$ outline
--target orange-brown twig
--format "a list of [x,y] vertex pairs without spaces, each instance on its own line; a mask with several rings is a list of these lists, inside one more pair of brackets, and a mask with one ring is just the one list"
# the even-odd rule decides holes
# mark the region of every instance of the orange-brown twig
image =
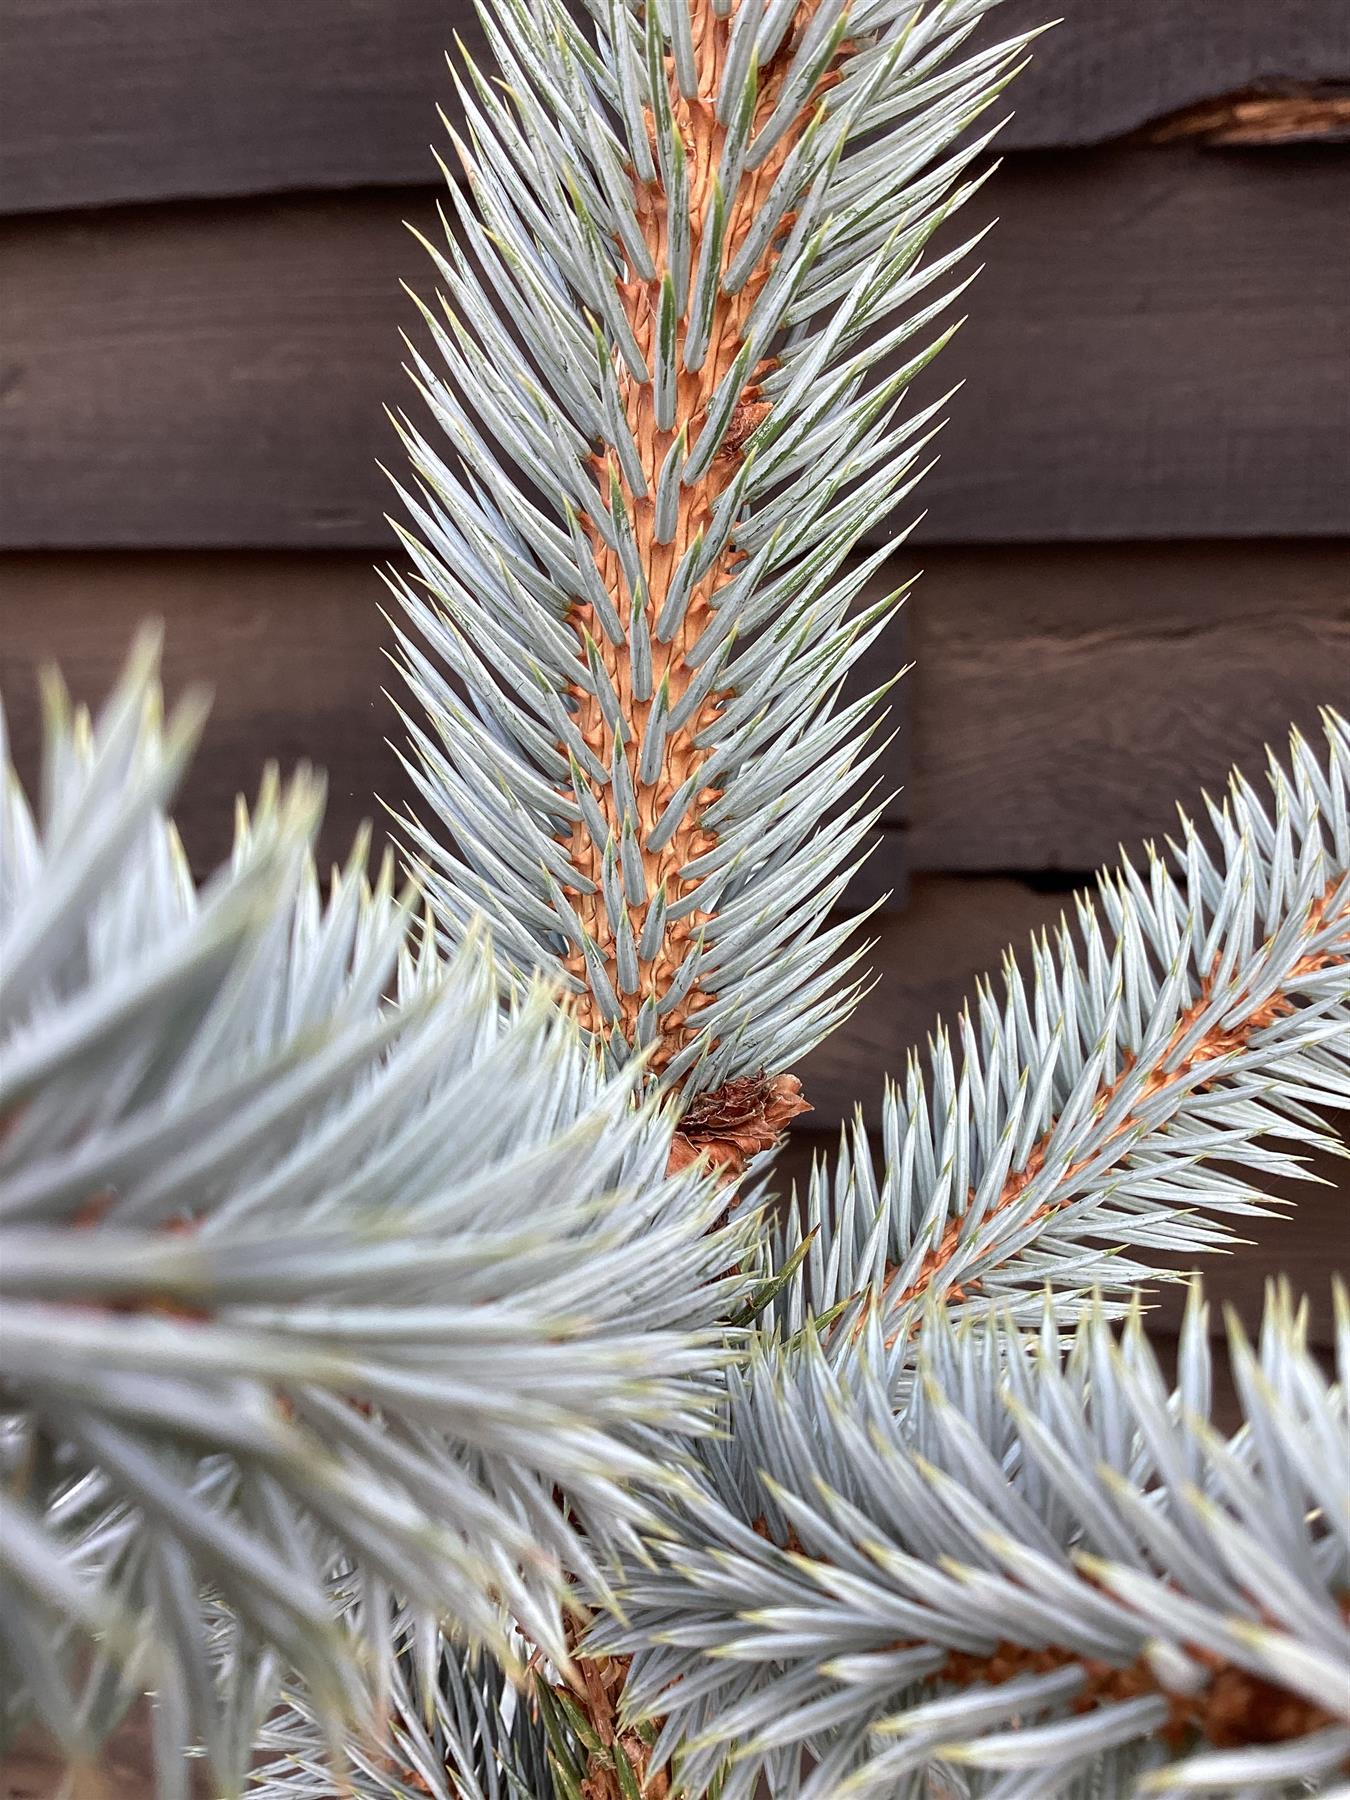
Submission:
[[[1288,991],[1299,981],[1341,962],[1350,967],[1350,908],[1339,915],[1348,928],[1330,944],[1295,960],[1283,985],[1226,1028],[1213,1024],[1181,1058],[1176,1055],[1212,1002],[1212,974],[1203,980],[1197,998],[1183,1011],[1140,1087],[1139,1105],[1190,1077],[1199,1067],[1244,1050],[1255,1034],[1295,1009]],[[964,1209],[949,1221],[938,1243],[926,1254],[915,1277],[899,1292],[890,1291],[898,1268],[888,1263],[882,1289],[883,1311],[891,1311],[921,1297],[937,1285],[962,1244],[974,1198],[973,1190]],[[1044,1166],[1056,1126],[1054,1122],[1034,1144],[1020,1169],[1010,1172],[993,1204],[983,1216],[993,1216],[1013,1205]],[[1113,1080],[1102,1084],[1092,1104],[1093,1117],[1104,1116],[1128,1079],[1137,1078],[1137,1064],[1127,1056],[1123,1069]],[[1333,879],[1310,907],[1304,929],[1308,938],[1320,934],[1329,922],[1328,912],[1337,884]],[[1133,1109],[1114,1125],[1105,1142],[1110,1143],[1125,1138],[1138,1127],[1138,1110]],[[1060,1186],[1066,1189],[1096,1158],[1079,1159],[1066,1168]],[[1047,1218],[1068,1200],[1047,1199],[1037,1209],[1034,1218]],[[979,1287],[978,1279],[951,1291],[959,1301]]]
[[[656,618],[681,560],[708,527],[715,505],[742,465],[744,441],[769,411],[758,387],[767,367],[752,370],[722,443],[703,477],[681,489],[674,531],[667,542],[657,542],[654,495],[661,468],[682,433],[689,453],[696,448],[712,396],[742,350],[745,322],[777,259],[772,243],[742,286],[716,297],[706,356],[695,372],[678,365],[673,421],[667,429],[657,428],[652,389],[623,371],[618,378],[622,405],[637,451],[648,492],[636,495],[612,452],[594,463],[602,496],[616,484],[629,514],[649,617]],[[570,901],[605,962],[622,1011],[618,1021],[606,1021],[589,991],[577,1000],[582,1023],[605,1034],[616,1024],[631,1038],[644,1000],[666,993],[707,916],[695,909],[670,922],[654,954],[641,961],[638,991],[623,995],[617,976],[616,936],[601,893],[602,853],[583,823],[576,825],[569,844],[570,859],[595,890],[569,889]],[[685,99],[667,61],[670,107],[685,153],[692,241],[690,287],[714,200],[714,182],[726,130],[716,117],[716,98],[734,16],[719,17],[709,3],[691,9],[699,94]],[[636,694],[629,650],[611,645],[588,603],[576,603],[570,618],[579,638],[593,640],[627,723],[641,740],[664,683],[669,708],[677,707],[695,674],[686,656],[712,616],[712,600],[741,557],[732,545],[718,558],[692,591],[681,625],[669,644],[654,643],[651,693]],[[663,763],[655,781],[640,781],[634,745],[619,746],[597,698],[578,684],[576,723],[587,745],[607,768],[617,752],[627,757],[644,836],[653,829],[667,803],[707,758],[694,741],[714,720],[726,696],[714,690],[665,742]],[[656,270],[655,279],[620,282],[618,299],[650,367],[663,279],[669,269],[667,198],[659,182],[634,182],[637,217]],[[721,267],[728,267],[824,91],[838,80],[837,70],[828,70],[805,100],[795,123],[756,168],[743,174],[727,210]],[[713,849],[717,839],[698,822],[719,791],[710,786],[699,792],[672,839],[659,850],[641,849],[647,895],[676,902],[696,884],[679,876],[685,864]],[[697,1016],[714,998],[696,986],[664,1015],[651,1061],[658,1071],[697,1035]],[[804,0],[776,56],[760,71],[753,130],[773,113],[800,32],[808,22],[817,0]],[[599,576],[626,631],[632,624],[634,605],[618,556],[586,520]],[[594,799],[619,839],[620,817],[612,786],[596,787]],[[578,950],[567,966],[584,980],[586,963]],[[690,296],[677,295],[682,318]],[[635,937],[643,921],[632,908]]]

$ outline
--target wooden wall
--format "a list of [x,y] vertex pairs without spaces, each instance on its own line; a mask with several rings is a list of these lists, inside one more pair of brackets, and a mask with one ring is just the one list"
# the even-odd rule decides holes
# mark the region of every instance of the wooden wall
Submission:
[[[905,777],[877,863],[879,888],[909,868],[907,902],[884,917],[874,961],[885,977],[852,1024],[812,1060],[806,1147],[860,1104],[875,1113],[883,1074],[1003,949],[1059,910],[1065,890],[1118,845],[1167,828],[1174,805],[1328,702],[1350,708],[1350,19],[1343,0],[1076,0],[1013,93],[1003,166],[970,210],[973,225],[998,215],[965,326],[923,393],[964,381],[921,501],[928,513],[887,569],[895,579],[924,568],[902,632],[876,667],[913,657],[892,773]],[[374,463],[397,455],[382,406],[410,404],[398,334],[416,319],[399,280],[431,290],[427,261],[402,225],[436,228],[435,102],[455,107],[440,53],[456,26],[474,41],[467,0],[246,0],[187,8],[178,0],[0,0],[0,212],[5,316],[0,358],[0,572],[5,686],[20,766],[32,770],[36,735],[31,669],[54,654],[84,695],[107,685],[138,617],[166,618],[170,681],[205,676],[219,695],[207,747],[182,803],[189,847],[203,865],[222,851],[232,793],[255,782],[265,757],[310,757],[331,771],[327,850],[337,855],[373,798],[402,798],[375,564],[390,555],[389,490]],[[1346,1242],[1334,1192],[1219,1281],[1251,1307],[1261,1271],[1284,1265],[1317,1282]],[[1031,22],[1042,7],[1006,0],[1009,24]]]

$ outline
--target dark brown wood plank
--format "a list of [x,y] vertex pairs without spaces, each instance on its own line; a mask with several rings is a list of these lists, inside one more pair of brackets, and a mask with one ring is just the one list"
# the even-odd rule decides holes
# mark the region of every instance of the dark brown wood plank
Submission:
[[[957,221],[964,228],[999,219],[980,251],[987,266],[962,301],[970,319],[921,383],[935,397],[961,379],[936,467],[923,482],[921,541],[948,543],[1327,535],[1350,530],[1350,237],[1350,154],[1329,149],[1218,153],[1179,147],[1011,158]],[[894,517],[875,528],[877,542],[895,527]]]
[[[965,376],[939,464],[925,483],[923,540],[946,543],[1350,533],[1350,296],[1343,224],[1350,207],[1350,156],[1295,151],[1230,157],[1188,149],[1022,158],[986,190],[1003,214],[965,331],[916,387],[916,401]],[[432,197],[419,193],[73,215],[10,223],[0,230],[10,295],[0,414],[0,545],[11,547],[383,546],[388,489],[373,464],[398,452],[380,407],[408,400],[397,333],[415,318],[397,278],[431,286],[423,254],[400,229],[403,216],[430,225]]]
[[1315,734],[1320,704],[1350,712],[1350,544],[1251,544],[1069,546],[900,553],[883,573],[892,580],[925,566],[910,602],[908,701],[915,744],[908,804],[911,867],[938,870],[1083,870],[1173,826],[1176,802],[1197,805],[1201,789],[1221,786],[1234,762],[1259,773],[1266,743],[1281,748],[1291,724]]
[[8,120],[0,148],[0,211],[15,212],[176,198],[424,182],[436,178],[430,143],[447,144],[435,107],[453,108],[454,92],[444,58],[457,32],[478,57],[484,44],[470,0],[351,0],[337,7],[320,0],[231,0],[228,6],[183,6],[180,0],[5,0],[0,10],[0,112]]
[[0,453],[9,473],[0,502],[0,541],[16,547],[363,546],[390,542],[382,516],[393,498],[374,461],[398,450],[380,407],[405,396],[397,331],[415,316],[398,287],[399,275],[424,274],[424,257],[401,226],[406,215],[433,226],[432,202],[418,195],[78,215],[8,226],[3,252],[11,274],[5,408],[0,416]]
[[[479,55],[483,41],[469,0],[364,0],[338,7],[302,0],[281,7],[254,0],[184,8],[178,0],[5,0],[0,9],[0,117],[0,211],[21,212],[146,200],[424,182],[434,176],[428,141],[444,142],[434,108],[458,111],[443,55],[458,32]],[[1002,140],[1006,149],[1099,143],[1191,104],[1275,81],[1304,83],[1350,76],[1350,18],[1337,0],[1228,0],[1220,7],[1152,0],[1081,0],[1041,42],[1011,98],[1015,111]],[[985,28],[990,36],[1039,25],[1054,9],[1037,0],[1008,0]]]
[[[1259,0],[1226,0],[1219,6],[1176,0],[1078,0],[1061,8],[1062,20],[1034,46],[1032,63],[1008,94],[1015,111],[1003,143],[1007,149],[1102,144],[1202,101],[1249,90],[1341,79],[1350,76],[1350,13],[1335,0],[1294,0],[1274,8]],[[1057,10],[1032,0],[1006,0],[989,24],[1001,34],[1036,27]]]
[[139,622],[155,616],[167,622],[163,677],[170,696],[191,683],[206,683],[215,698],[205,737],[173,809],[194,869],[202,875],[229,852],[235,795],[252,793],[269,758],[286,769],[305,759],[327,771],[329,799],[319,847],[321,868],[346,856],[359,822],[372,820],[378,845],[386,836],[380,799],[400,807],[408,796],[407,779],[385,739],[402,735],[382,687],[397,681],[380,651],[388,633],[377,607],[383,589],[373,569],[359,558],[316,555],[284,558],[0,557],[0,671],[16,767],[31,791],[39,760],[40,724],[35,687],[39,666],[57,661],[74,698],[96,707],[108,692]]

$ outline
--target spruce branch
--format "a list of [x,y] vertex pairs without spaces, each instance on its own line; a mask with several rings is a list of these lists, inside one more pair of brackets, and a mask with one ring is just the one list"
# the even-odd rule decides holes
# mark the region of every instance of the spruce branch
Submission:
[[[237,1783],[272,1680],[289,1668],[302,1675],[320,1718],[361,1713],[389,1681],[388,1593],[510,1660],[513,1618],[565,1665],[564,1571],[590,1571],[608,1543],[631,1541],[653,1474],[650,1435],[696,1432],[716,1392],[725,1318],[747,1295],[749,1226],[719,1227],[722,1200],[702,1176],[667,1177],[672,1121],[632,1102],[631,1078],[605,1079],[574,1027],[539,990],[504,1012],[484,945],[468,943],[445,965],[386,861],[368,882],[363,839],[323,895],[308,855],[323,796],[315,777],[269,778],[226,867],[198,891],[163,809],[190,753],[203,711],[195,699],[162,720],[153,641],[145,640],[95,724],[49,682],[41,806],[35,816],[7,763],[0,815],[0,1382],[5,1408],[0,1643],[8,1690],[85,1756],[138,1691],[154,1688],[165,1794],[176,1794],[184,1745],[203,1743],[222,1792]],[[79,1640],[94,1632],[93,1662],[78,1674]]]
[[[383,1746],[352,1742],[343,1773],[353,1800],[493,1800],[506,1795],[534,1800],[669,1800],[668,1773],[649,1767],[657,1733],[647,1726],[631,1726],[621,1718],[626,1665],[622,1659],[583,1659],[570,1685],[555,1669],[536,1663],[530,1687],[515,1691],[489,1659],[469,1657],[442,1637],[419,1645],[414,1635],[399,1625],[388,1732]],[[303,1692],[295,1692],[265,1726],[257,1744],[261,1754],[252,1782],[262,1800],[332,1800],[334,1766],[321,1721]]]
[[427,723],[410,719],[412,779],[453,842],[411,818],[405,827],[443,931],[454,942],[481,908],[519,978],[541,967],[572,989],[580,1018],[617,1063],[639,1048],[666,1083],[736,1114],[736,1131],[697,1125],[684,1144],[737,1172],[803,1105],[790,1066],[851,1008],[849,928],[825,926],[879,812],[864,783],[883,693],[845,706],[840,689],[899,598],[850,612],[879,556],[839,573],[864,527],[912,487],[938,409],[904,413],[907,384],[951,332],[924,339],[957,290],[943,285],[969,245],[925,262],[931,233],[977,185],[970,166],[987,140],[963,134],[1009,78],[1026,38],[960,55],[990,0],[799,0],[595,2],[583,30],[556,0],[498,0],[483,11],[502,91],[469,65],[458,79],[469,141],[455,141],[467,184],[450,181],[454,226],[436,258],[444,317],[423,309],[441,367],[414,351],[415,376],[454,457],[401,421],[415,477],[403,533],[417,579],[390,578],[417,635],[399,631],[403,671]]
[[[362,1800],[551,1800],[556,1792],[550,1767],[551,1738],[539,1715],[491,1658],[471,1655],[442,1636],[420,1634],[404,1620],[395,1626],[386,1734],[381,1742],[354,1740],[347,1745],[343,1793]],[[335,1780],[331,1741],[306,1692],[291,1689],[259,1734],[250,1791],[265,1800],[332,1800]]]
[[667,1513],[652,1565],[632,1569],[623,1615],[596,1632],[596,1648],[633,1657],[626,1693],[631,1718],[663,1717],[654,1763],[673,1761],[678,1792],[748,1800],[763,1775],[775,1797],[923,1796],[936,1772],[958,1793],[1003,1800],[1157,1793],[1294,1795],[1342,1770],[1350,1753],[1350,1537],[1343,1484],[1350,1448],[1344,1381],[1350,1340],[1343,1294],[1338,1295],[1340,1381],[1330,1385],[1307,1346],[1307,1313],[1280,1290],[1269,1296],[1258,1352],[1230,1321],[1230,1344],[1245,1424],[1229,1439],[1211,1425],[1211,1350],[1198,1290],[1186,1318],[1177,1388],[1168,1394],[1136,1304],[1119,1339],[1100,1305],[1089,1305],[1066,1351],[1049,1302],[1032,1336],[1004,1317],[961,1322],[930,1300],[915,1354],[889,1345],[875,1309],[842,1359],[811,1336],[790,1350],[766,1346],[730,1391],[728,1446],[708,1445],[701,1495]]
[[1100,878],[1097,902],[1079,898],[1075,920],[1030,945],[1031,985],[1009,952],[1001,1002],[985,981],[953,1034],[938,1028],[924,1070],[917,1056],[884,1097],[879,1181],[869,1135],[860,1122],[845,1137],[833,1176],[816,1169],[801,1215],[793,1213],[775,1255],[778,1267],[800,1254],[801,1271],[775,1303],[788,1332],[817,1316],[875,1302],[894,1337],[914,1333],[930,1299],[944,1300],[958,1315],[1008,1303],[1036,1309],[1049,1284],[1067,1320],[1087,1288],[1124,1289],[1177,1275],[1158,1261],[1224,1248],[1234,1223],[1269,1213],[1264,1182],[1303,1176],[1302,1152],[1341,1149],[1323,1114],[1350,1104],[1350,726],[1326,714],[1324,757],[1294,733],[1287,768],[1270,758],[1266,796],[1236,773],[1222,802],[1207,800],[1208,832],[1182,813],[1179,838]]

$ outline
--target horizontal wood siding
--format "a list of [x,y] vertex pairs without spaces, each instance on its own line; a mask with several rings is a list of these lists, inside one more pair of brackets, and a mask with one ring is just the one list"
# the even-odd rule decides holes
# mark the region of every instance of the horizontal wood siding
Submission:
[[[457,34],[478,57],[484,42],[470,0],[287,0],[232,0],[223,5],[164,0],[4,0],[0,7],[0,118],[0,211],[45,210],[147,200],[423,182],[433,166],[428,141],[447,145],[435,108],[462,117],[443,57]],[[1350,79],[1350,14],[1339,0],[1229,0],[1213,5],[1173,0],[1075,0],[1061,25],[1037,42],[1031,67],[1019,80],[1002,143],[1006,149],[1091,144],[1132,131],[1196,101],[1265,84]],[[1035,0],[1007,0],[985,29],[989,36],[1039,26],[1053,9]]]
[[252,794],[269,759],[286,769],[305,759],[327,771],[328,805],[320,847],[321,868],[346,856],[359,822],[373,816],[382,837],[385,815],[376,796],[398,807],[408,798],[405,776],[387,740],[403,734],[383,687],[397,684],[380,651],[388,636],[377,608],[382,586],[367,560],[330,556],[265,558],[230,557],[0,557],[0,671],[16,767],[30,790],[39,764],[41,724],[35,678],[42,663],[57,660],[74,698],[95,705],[108,693],[139,622],[157,618],[166,625],[164,675],[170,695],[199,682],[214,694],[206,735],[173,810],[193,867],[202,876],[228,855],[236,794]]
[[426,182],[436,173],[430,144],[448,145],[435,111],[439,103],[461,117],[444,57],[458,33],[476,58],[484,42],[470,0],[226,0],[225,5],[178,0],[1,0],[0,109],[9,122],[0,145],[0,208],[9,212],[101,206],[127,202]]
[[[1002,215],[981,253],[988,266],[966,299],[974,316],[913,391],[923,401],[964,380],[921,497],[876,530],[886,536],[927,506],[916,542],[968,543],[1350,534],[1350,371],[1345,332],[1350,156],[1311,150],[1258,154],[1146,148],[1015,159],[970,207],[970,225]],[[417,405],[400,370],[399,330],[416,328],[399,276],[431,290],[431,269],[400,221],[435,229],[434,195],[422,191],[74,214],[0,224],[0,250],[11,281],[0,405],[0,545],[7,547],[384,547],[390,493],[374,462],[399,455],[382,406]]]
[[[1291,722],[1315,732],[1319,704],[1350,711],[1350,552],[1344,544],[1197,545],[901,551],[876,579],[890,587],[924,570],[900,616],[869,655],[858,685],[877,685],[914,660],[894,697],[893,720],[903,727],[879,768],[885,790],[904,784],[886,811],[895,832],[872,874],[872,895],[895,883],[901,843],[912,867],[930,871],[1083,871],[1172,826],[1175,803],[1221,785],[1234,760],[1256,770],[1266,743],[1280,745]],[[37,754],[36,663],[58,653],[74,689],[91,698],[107,690],[139,618],[165,619],[170,685],[205,679],[218,693],[207,748],[183,799],[185,836],[199,867],[222,852],[235,790],[252,786],[266,757],[308,758],[330,770],[332,797],[325,852],[339,856],[375,794],[402,805],[408,784],[386,740],[403,732],[382,687],[399,685],[382,652],[391,636],[377,609],[387,594],[368,556],[331,554],[0,556],[3,673],[19,766],[31,773]]]
[[1009,149],[1094,145],[1140,131],[1166,116],[1222,95],[1350,81],[1350,11],[1338,0],[1106,0],[1073,0],[1056,10],[1040,0],[1006,0],[991,21],[1000,34],[1037,27],[1058,9],[1060,22],[1034,44],[1031,64],[1010,93],[1013,114],[1002,142]]
[[1208,544],[1022,547],[935,551],[912,560],[925,568],[909,605],[913,671],[906,682],[914,742],[908,812],[912,865],[928,870],[1081,870],[1115,858],[1117,850],[1172,828],[1177,799],[1195,805],[1201,788],[1219,788],[1235,761],[1256,772],[1267,744],[1282,748],[1291,724],[1315,734],[1320,704],[1350,712],[1350,546],[1340,543]]
[[928,513],[919,538],[952,543],[1317,535],[1350,532],[1350,359],[1346,355],[1350,154],[1323,150],[1217,153],[1180,147],[1018,157],[1003,164],[960,222],[999,221],[979,251],[986,269],[962,300],[970,321],[924,379],[927,393],[964,380],[922,495]]

